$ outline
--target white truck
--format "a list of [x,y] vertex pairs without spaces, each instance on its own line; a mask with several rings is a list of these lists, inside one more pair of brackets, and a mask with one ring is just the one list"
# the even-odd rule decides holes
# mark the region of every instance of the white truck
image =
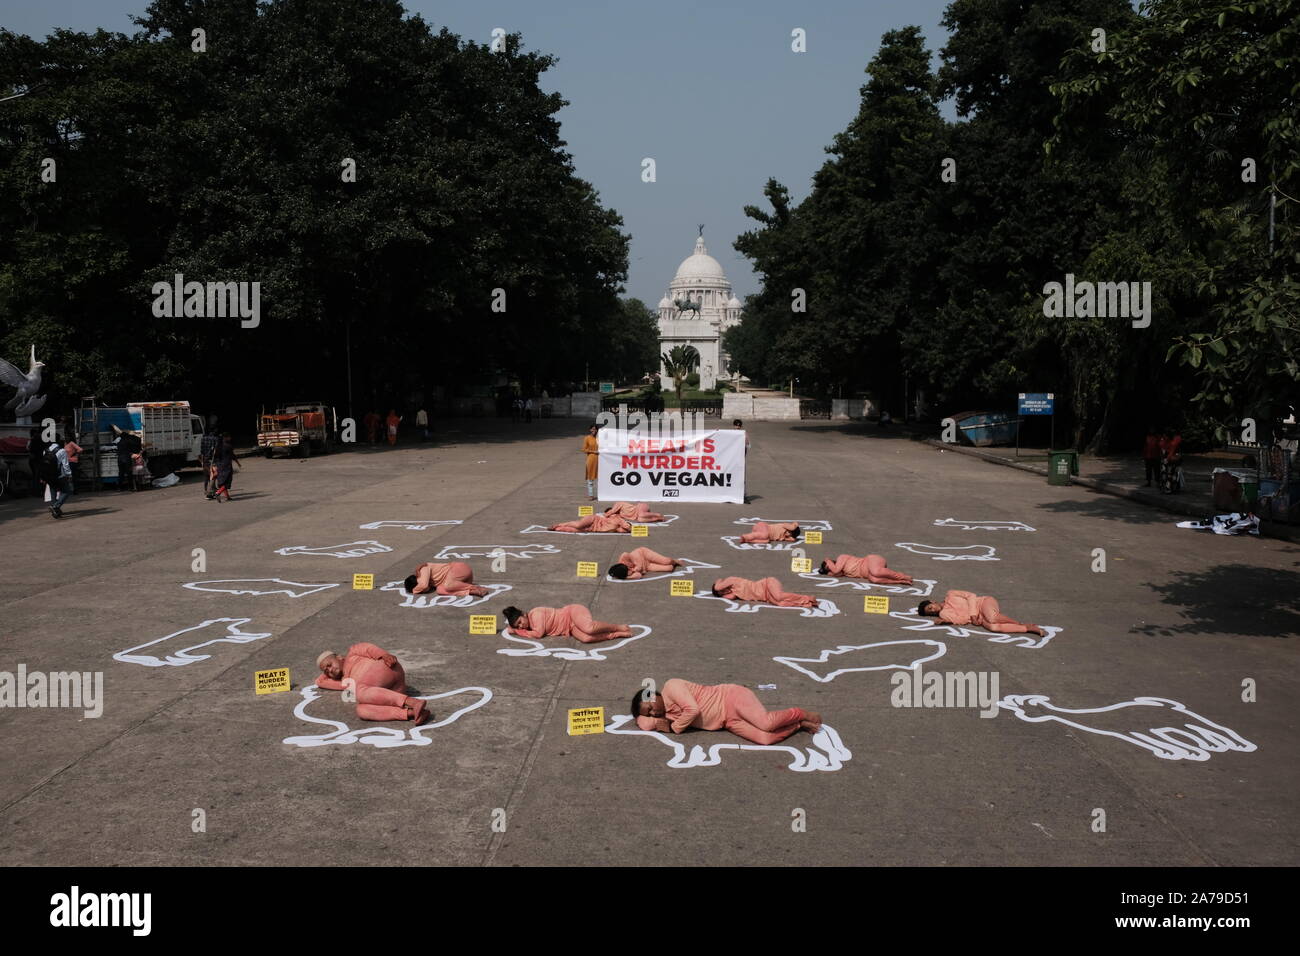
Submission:
[[188,400],[160,402],[133,402],[119,408],[86,404],[76,410],[74,429],[77,441],[84,451],[83,461],[95,462],[96,468],[83,467],[83,473],[93,477],[117,479],[118,474],[114,426],[140,437],[151,475],[160,476],[189,465],[197,465],[204,431],[202,417],[193,414]]

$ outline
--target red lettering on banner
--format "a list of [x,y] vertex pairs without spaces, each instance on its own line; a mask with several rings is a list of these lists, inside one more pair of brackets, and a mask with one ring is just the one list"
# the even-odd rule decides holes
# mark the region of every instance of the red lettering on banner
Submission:
[[669,467],[669,456],[664,455],[656,456],[654,468],[665,469]]
[[714,458],[709,456],[703,456],[701,459],[701,465],[702,469],[711,470],[715,468],[714,462]]
[[644,440],[636,439],[630,439],[628,443],[628,451],[633,453],[646,450],[645,447],[646,443]]
[[637,466],[637,455],[623,455],[622,460],[621,469],[635,469]]
[[689,469],[698,470],[700,467],[700,458],[697,456],[693,456],[686,459],[687,463],[685,467]]
[[713,452],[715,449],[715,442],[713,438],[704,439],[701,445],[701,450],[705,452]]

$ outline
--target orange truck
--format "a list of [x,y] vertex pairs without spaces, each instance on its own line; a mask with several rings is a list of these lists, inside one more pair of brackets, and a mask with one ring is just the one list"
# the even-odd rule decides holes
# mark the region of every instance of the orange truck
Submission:
[[291,404],[280,408],[273,413],[262,412],[258,419],[258,444],[268,458],[281,452],[288,456],[308,457],[314,451],[329,453],[337,431],[337,415],[334,408],[320,403]]

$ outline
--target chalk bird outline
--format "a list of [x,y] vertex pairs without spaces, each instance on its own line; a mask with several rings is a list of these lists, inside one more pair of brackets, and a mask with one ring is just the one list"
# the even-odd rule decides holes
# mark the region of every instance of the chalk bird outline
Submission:
[[425,701],[434,701],[464,694],[479,693],[479,700],[452,712],[449,716],[417,726],[409,726],[403,729],[374,725],[353,728],[343,721],[308,715],[305,710],[312,702],[321,698],[324,693],[314,684],[307,684],[300,689],[300,699],[294,709],[294,715],[304,722],[332,726],[334,730],[325,734],[292,736],[284,739],[282,743],[304,748],[328,745],[364,744],[384,749],[406,746],[427,746],[435,741],[423,735],[450,724],[464,715],[485,706],[493,697],[491,689],[476,686],[464,687],[438,694],[412,696]]
[[366,540],[326,546],[310,546],[304,545],[292,546],[276,549],[275,553],[288,556],[297,555],[328,556],[339,558],[356,558],[368,555],[392,552],[392,548],[372,540]]
[[[844,673],[892,670],[915,670],[923,665],[946,655],[947,647],[943,642],[927,639],[882,642],[863,645],[841,645],[832,649],[823,649],[816,658],[806,658],[782,656],[772,658],[777,662],[796,670],[821,683],[828,683]],[[908,663],[890,663],[867,666],[842,666],[823,675],[801,665],[808,664],[825,664],[843,655],[872,650],[878,648],[890,648],[892,652],[907,656],[926,653],[926,656],[915,657]]]
[[[521,647],[510,646],[498,649],[497,653],[514,657],[551,657],[568,661],[601,661],[606,659],[604,652],[614,651],[650,635],[653,629],[648,625],[630,624],[629,628],[641,631],[626,638],[575,647],[569,644],[545,644],[541,641],[512,634],[507,626],[500,632],[500,636],[515,644],[525,645]],[[570,641],[574,638],[547,638],[553,641]]]
[[[999,702],[999,707],[1030,723],[1057,722],[1092,734],[1112,737],[1146,749],[1161,759],[1205,761],[1214,753],[1230,751],[1253,752],[1258,748],[1231,729],[1210,720],[1172,699],[1144,696],[1103,707],[1072,709],[1055,707],[1046,695],[1008,695]],[[1186,718],[1182,727],[1152,727],[1148,730],[1124,733],[1089,726],[1073,718],[1077,716],[1110,712],[1133,707],[1148,707],[1171,711]],[[1051,712],[1038,715],[1027,715],[1025,707],[1042,706]],[[1153,711],[1146,716],[1153,720],[1157,718]]]
[[[757,751],[769,753],[786,752],[792,758],[786,769],[797,772],[837,771],[852,758],[852,753],[843,743],[837,731],[829,725],[823,724],[821,730],[813,736],[811,745],[801,748],[785,744],[765,745],[743,742],[728,732],[722,731],[735,742],[720,742],[707,745],[694,743],[688,753],[687,744],[673,738],[681,735],[668,735],[658,731],[645,731],[636,727],[630,714],[614,715],[605,729],[605,733],[649,737],[670,748],[674,754],[665,765],[675,769],[716,766],[720,764],[722,751]],[[623,729],[630,724],[632,729]],[[701,734],[713,732],[697,731]]]
[[[271,633],[246,633],[240,630],[240,626],[250,623],[251,618],[233,618],[223,617],[204,621],[197,625],[182,629],[140,645],[112,654],[113,659],[125,663],[133,663],[151,667],[166,666],[184,666],[209,659],[212,655],[191,653],[215,644],[245,644],[271,637]],[[139,653],[146,649],[174,639],[181,639],[181,643],[190,640],[181,635],[197,634],[218,623],[226,625],[225,632],[216,637],[212,637],[184,647],[161,658],[154,654]]]
[[[263,596],[278,594],[283,594],[293,598],[300,598],[341,586],[336,583],[300,583],[277,578],[261,579],[229,579],[207,580],[185,583],[181,586],[191,590],[215,593],[224,593],[236,595]],[[270,585],[283,585],[277,588],[259,588],[240,585]],[[230,587],[215,587],[211,585],[233,585]]]

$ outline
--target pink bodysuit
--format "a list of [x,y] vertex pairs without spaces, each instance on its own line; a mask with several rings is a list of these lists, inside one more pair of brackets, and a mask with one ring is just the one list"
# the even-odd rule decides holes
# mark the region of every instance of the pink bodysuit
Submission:
[[323,689],[342,690],[348,685],[344,682],[350,678],[354,681],[358,716],[365,720],[386,721],[407,720],[413,717],[403,706],[409,702],[414,706],[417,714],[425,709],[425,701],[407,697],[405,674],[400,662],[391,668],[380,659],[388,653],[381,648],[371,643],[359,643],[350,647],[344,656],[343,680],[334,680],[321,673],[314,683]]
[[739,601],[765,603],[786,607],[813,607],[817,605],[816,599],[811,596],[784,592],[781,584],[778,579],[771,577],[755,581],[737,577],[728,577],[714,582],[713,590],[719,592],[719,596],[729,597]]
[[592,614],[584,605],[570,604],[560,608],[536,607],[527,612],[528,628],[511,628],[512,632],[518,635],[535,639],[559,636],[571,636],[581,641],[590,642],[593,636],[590,631],[593,620]]
[[[692,727],[704,730],[726,729],[743,738],[759,744],[775,744],[799,730],[806,713],[799,708],[768,712],[750,688],[734,684],[702,685],[680,679],[669,679],[662,688],[666,717],[670,721],[672,732],[679,734]],[[657,727],[653,718],[637,717],[637,726],[644,730],[653,730]]]
[[829,575],[863,579],[879,584],[912,584],[913,580],[911,576],[889,569],[884,558],[879,555],[871,554],[861,558],[842,553],[837,559],[827,561]]
[[762,522],[756,522],[752,531],[741,536],[740,540],[744,543],[764,543],[786,541],[794,541],[793,530],[798,526],[795,522],[770,524]]
[[652,572],[656,573],[671,571],[674,567],[672,559],[657,553],[646,547],[639,547],[630,552],[626,552],[620,555],[616,563],[624,564],[629,568],[628,579],[635,579]]
[[1001,633],[1024,633],[1028,631],[1028,626],[1001,614],[998,600],[989,596],[977,596],[971,592],[951,589],[945,596],[938,618],[946,623],[961,626],[972,625],[990,631]]
[[417,578],[425,567],[429,568],[431,573],[429,590],[434,590],[437,594],[459,596],[473,593],[479,589],[473,582],[473,574],[469,564],[462,562],[453,562],[449,563],[424,563],[416,569]]
[[650,523],[662,521],[664,515],[650,511],[646,503],[619,502],[604,510],[604,515],[609,516],[615,516],[620,517],[630,522],[641,523]]
[[550,530],[575,533],[590,532],[630,533],[631,528],[627,521],[618,516],[592,515],[552,526]]

